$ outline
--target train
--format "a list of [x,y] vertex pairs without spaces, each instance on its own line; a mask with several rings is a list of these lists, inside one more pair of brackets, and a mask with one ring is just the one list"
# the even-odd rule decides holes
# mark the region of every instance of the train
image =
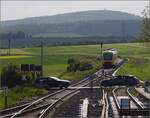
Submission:
[[116,49],[112,48],[108,49],[107,49],[103,51],[102,55],[102,59],[103,67],[106,68],[112,67],[115,68],[117,64],[118,60],[118,51]]
[[114,77],[110,79],[102,80],[100,83],[100,85],[105,87],[112,86],[135,86],[139,84],[140,83],[138,78],[132,75],[117,75],[119,76],[114,76]]

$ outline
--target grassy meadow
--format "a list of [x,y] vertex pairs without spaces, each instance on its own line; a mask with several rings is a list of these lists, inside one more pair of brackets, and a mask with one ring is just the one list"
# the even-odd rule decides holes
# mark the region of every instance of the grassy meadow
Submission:
[[[69,72],[69,77],[68,78],[68,74],[65,74],[67,65],[67,59],[70,58],[76,58],[80,60],[83,59],[87,59],[92,61],[95,67],[95,69],[99,68],[101,66],[101,62],[96,58],[101,55],[100,54],[100,45],[81,45],[77,46],[56,46],[44,47],[44,75],[47,76],[59,76],[63,77],[64,74],[64,79],[68,79],[72,80],[73,79]],[[125,44],[108,44],[104,45],[104,49],[109,48],[115,48],[119,51],[118,52],[121,57],[128,58],[129,60],[122,68],[118,73],[121,74],[125,74],[123,73],[130,74],[134,74],[139,77],[139,79],[143,80],[148,78],[148,72],[150,64],[150,55],[149,51],[150,51],[144,44],[136,43],[127,43]],[[27,48],[15,49],[11,50],[12,55],[13,54],[20,54],[22,55],[12,56],[0,56],[1,68],[7,64],[10,63],[14,63],[20,65],[21,63],[40,64],[40,49],[41,48],[37,47],[35,48]],[[3,54],[8,52],[5,50],[1,50],[2,55]],[[84,73],[83,71],[81,74]],[[75,79],[77,79],[76,76]]]
[[[101,48],[100,50],[100,45],[78,45],[76,46],[54,46],[44,47],[44,75],[47,76],[55,76],[63,79],[67,79],[75,82],[83,78],[93,72],[97,70],[101,67],[101,61],[97,58],[100,56]],[[106,44],[103,49],[110,48],[115,48],[118,50],[119,56],[126,58],[128,58],[128,60],[121,68],[118,72],[117,74],[132,74],[136,76],[141,80],[149,79],[150,75],[150,49],[145,46],[144,44],[140,43],[127,43],[125,44]],[[24,63],[25,64],[40,64],[40,48],[38,47],[35,47],[31,48],[25,48],[15,49],[11,50],[11,54],[19,54],[15,56],[0,56],[0,70],[1,70],[3,66],[7,65],[9,63],[13,63],[19,65]],[[94,67],[93,69],[85,71],[71,72],[70,73],[66,72],[68,58],[75,58],[81,60],[89,60],[93,63]],[[15,98],[13,93],[16,90],[12,89],[10,91],[10,96],[9,105],[11,105],[18,102],[18,100],[26,96],[31,97],[40,93],[36,92],[39,91],[43,92],[43,90],[39,90],[35,88],[31,88],[33,89],[28,89],[28,92],[26,92],[26,95],[19,94],[16,96],[20,96]],[[0,94],[0,108],[4,107],[3,106],[3,96],[1,92]],[[6,54],[8,50],[4,49],[1,49],[1,54]],[[22,94],[24,90],[25,89],[22,89]],[[10,98],[14,98],[13,100]]]

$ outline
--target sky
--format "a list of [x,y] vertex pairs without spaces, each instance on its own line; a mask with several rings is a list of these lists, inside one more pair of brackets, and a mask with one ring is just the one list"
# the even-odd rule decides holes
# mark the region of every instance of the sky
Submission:
[[141,16],[143,15],[141,13],[145,7],[148,6],[148,1],[144,0],[146,1],[140,0],[142,1],[114,1],[110,0],[112,1],[1,1],[1,11],[0,9],[1,15],[1,21],[19,19],[30,17],[44,16],[53,15],[66,13],[79,11],[94,10],[106,10],[121,11],[130,13]]

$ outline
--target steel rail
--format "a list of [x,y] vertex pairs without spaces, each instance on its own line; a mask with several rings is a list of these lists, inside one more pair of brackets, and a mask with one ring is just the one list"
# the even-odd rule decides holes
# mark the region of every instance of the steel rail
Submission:
[[[19,106],[12,108],[5,110],[7,111],[4,110],[1,112],[5,113],[6,111],[6,113],[10,111],[15,110],[18,112],[10,114],[4,116],[4,117],[7,116],[5,117],[9,116],[13,118],[18,115],[22,113],[26,113],[25,112],[30,110],[28,108],[36,104],[40,103],[40,101],[41,101],[56,94],[63,92],[65,89],[63,89],[58,91],[57,91],[51,94],[45,95],[47,96],[41,97],[41,98],[36,100],[36,101],[29,103],[28,103],[24,105]],[[79,82],[72,85],[70,86],[77,86],[87,81],[89,81],[90,76],[87,76],[86,78],[80,81]],[[100,72],[101,72],[102,68],[93,74],[97,75]],[[112,70],[110,71],[112,72],[116,69]],[[99,77],[97,76],[98,78],[99,80]],[[19,111],[16,110],[20,109],[19,110]]]
[[107,97],[108,94],[106,92],[105,97],[106,105],[105,114],[105,118],[108,118],[108,115],[109,105]]
[[150,101],[150,98],[149,98],[137,90],[136,86],[135,88],[134,88],[137,93],[138,93],[144,98],[148,101]]
[[104,95],[105,93],[104,88],[102,93],[104,94],[102,95],[103,97],[102,96],[103,106],[101,114],[101,118],[104,118],[105,114],[105,105],[106,107],[105,103],[105,99]]
[[77,90],[74,90],[71,92],[60,98],[55,102],[49,105],[39,117],[39,118],[43,118],[47,115],[49,111],[55,107],[58,103],[63,101],[63,99],[78,91],[80,89],[75,89]]
[[[45,96],[43,100],[43,98],[39,99],[38,100],[34,102],[22,109],[18,112],[14,114],[11,118],[17,117],[19,115],[23,113],[27,113],[24,111],[37,103],[39,102],[37,101],[41,101],[50,97],[56,96],[55,95],[60,93],[66,90],[69,90],[67,89],[63,89],[61,90],[51,94],[46,97]],[[78,83],[78,84],[75,84],[75,86],[79,85],[80,84],[84,84],[80,86],[84,86],[82,87],[89,85],[90,82],[89,79],[87,79],[83,81]],[[95,82],[97,79],[98,78],[95,78]],[[38,108],[37,106],[37,109],[40,109],[40,107]],[[26,110],[29,112],[30,112],[30,110]],[[85,83],[86,82],[88,83]],[[73,86],[74,86],[74,85],[73,84]],[[53,104],[53,103],[52,102],[52,104]],[[43,107],[42,106],[42,108],[43,108]],[[32,109],[31,110],[32,112]]]
[[102,97],[103,102],[103,106],[101,116],[101,118],[108,118],[108,112],[109,106],[107,96],[107,92],[106,94],[103,88],[103,99]]
[[115,104],[116,104],[118,111],[120,109],[120,105],[119,104],[116,96],[115,93],[116,90],[120,88],[114,88],[112,92],[114,100],[115,100]]
[[[22,104],[23,105],[15,106],[15,107],[8,108],[0,111],[0,113],[1,115],[4,115],[11,112],[15,112],[28,106],[28,105],[30,105],[30,104],[33,101],[29,102],[30,103]],[[89,79],[89,76],[82,80],[76,83],[72,84],[70,87],[78,86],[77,85],[81,84]],[[44,97],[41,97],[41,99],[46,98],[46,96],[48,97],[48,96],[50,96],[51,94],[44,95]],[[8,116],[11,115],[9,114]],[[101,71],[101,70],[98,70]],[[56,91],[56,92],[58,92]],[[39,99],[39,98],[37,100]],[[54,92],[55,93],[55,92]],[[53,94],[53,93],[52,93]]]
[[[15,112],[18,112],[20,115],[20,112],[22,112],[34,104],[39,102],[47,98],[59,93],[65,90],[66,89],[61,89],[63,90],[59,90],[53,93],[52,93],[40,98],[33,102],[28,103],[18,106],[14,107],[4,110],[2,110],[0,111],[1,115],[4,114],[8,113],[12,111],[14,111],[14,112],[10,114],[5,115],[2,117],[10,117],[14,115],[14,113]],[[77,86],[87,81],[88,81],[89,78],[87,76],[86,78],[70,86],[71,87]],[[16,113],[15,117],[17,115]],[[99,71],[101,71],[100,69]]]
[[144,107],[139,103],[137,99],[135,99],[135,97],[129,92],[129,88],[127,88],[127,93],[132,100],[136,105],[138,107],[141,109],[144,109]]
[[[45,109],[43,113],[38,117],[40,118],[44,118],[46,116],[44,115],[48,115],[47,114],[52,108],[53,110],[53,106],[54,108],[60,101],[64,101],[62,100],[67,97],[71,94],[75,93],[76,91],[80,90],[80,88],[76,88],[76,90],[74,90],[66,95],[60,98],[55,102],[53,103]],[[89,85],[90,81],[88,81],[88,83],[82,86],[84,87],[88,85]],[[95,82],[97,79],[98,78],[95,78]]]

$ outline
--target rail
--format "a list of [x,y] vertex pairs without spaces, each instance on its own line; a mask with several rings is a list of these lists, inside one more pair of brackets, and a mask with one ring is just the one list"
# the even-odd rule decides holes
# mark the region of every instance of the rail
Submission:
[[117,108],[119,112],[120,106],[119,104],[116,96],[115,93],[116,90],[120,88],[114,88],[112,92],[114,100],[115,100],[115,103],[117,107]]
[[[5,115],[5,116],[3,117],[8,116],[12,118],[16,117],[17,116],[22,113],[24,113],[31,110],[29,109],[30,107],[38,104],[42,102],[43,100],[53,96],[62,92],[66,90],[67,89],[63,89],[58,91],[57,91],[51,94],[45,95],[47,96],[41,97],[41,98],[36,100],[33,102],[28,103],[23,106],[23,105],[12,108],[5,110],[1,111],[1,113],[6,114],[4,113],[9,113],[9,111],[13,111],[14,109],[14,112],[10,114]],[[75,84],[71,85],[72,86],[77,86],[81,84],[84,84],[85,86],[86,82],[87,81],[88,81],[87,84],[89,84],[89,78],[92,77],[90,76],[95,74],[96,75],[100,72],[101,72],[102,67],[101,69],[93,74],[92,74],[79,82]],[[110,71],[111,70],[108,71],[109,73],[110,74],[114,72],[116,68],[114,69]],[[40,109],[40,107],[39,108],[32,108],[31,111],[36,109]],[[98,81],[96,80],[100,78],[98,77],[93,81]],[[42,107],[41,105],[41,108],[44,108],[44,104]],[[45,105],[45,108],[47,105],[49,104]]]
[[137,99],[135,99],[135,97],[129,92],[129,88],[127,88],[127,93],[132,101],[136,104],[136,106],[140,108],[140,109],[144,109],[142,105],[139,103]]
[[44,111],[39,117],[40,118],[44,118],[47,114],[48,116],[48,114],[52,108],[56,106],[58,103],[63,101],[63,99],[74,93],[78,91],[80,89],[76,89],[78,90],[75,90],[71,92],[60,98],[55,102],[48,106]]
[[106,118],[104,117],[105,115],[105,97],[104,93],[105,95],[104,88],[102,94],[103,92],[102,102],[103,100],[103,106],[101,116],[101,118]]
[[[51,104],[44,105],[40,107],[29,109],[31,107],[35,105],[35,104],[39,104],[37,103],[43,100],[54,96],[55,95],[56,95],[66,90],[69,90],[67,89],[63,89],[59,91],[58,91],[47,96],[37,100],[38,101],[33,102],[24,108],[22,109],[18,112],[13,115],[10,115],[11,118],[13,118],[25,113],[29,112],[34,111],[37,109],[42,109],[46,107],[46,108]],[[90,81],[88,79],[86,80],[87,82],[86,84],[85,81],[80,82],[77,84],[76,85],[76,86],[80,84],[84,84],[82,85],[83,87],[89,85]],[[94,81],[97,81],[97,79],[96,77]],[[75,89],[77,90],[81,89],[79,88]],[[74,91],[73,89],[72,91]]]

